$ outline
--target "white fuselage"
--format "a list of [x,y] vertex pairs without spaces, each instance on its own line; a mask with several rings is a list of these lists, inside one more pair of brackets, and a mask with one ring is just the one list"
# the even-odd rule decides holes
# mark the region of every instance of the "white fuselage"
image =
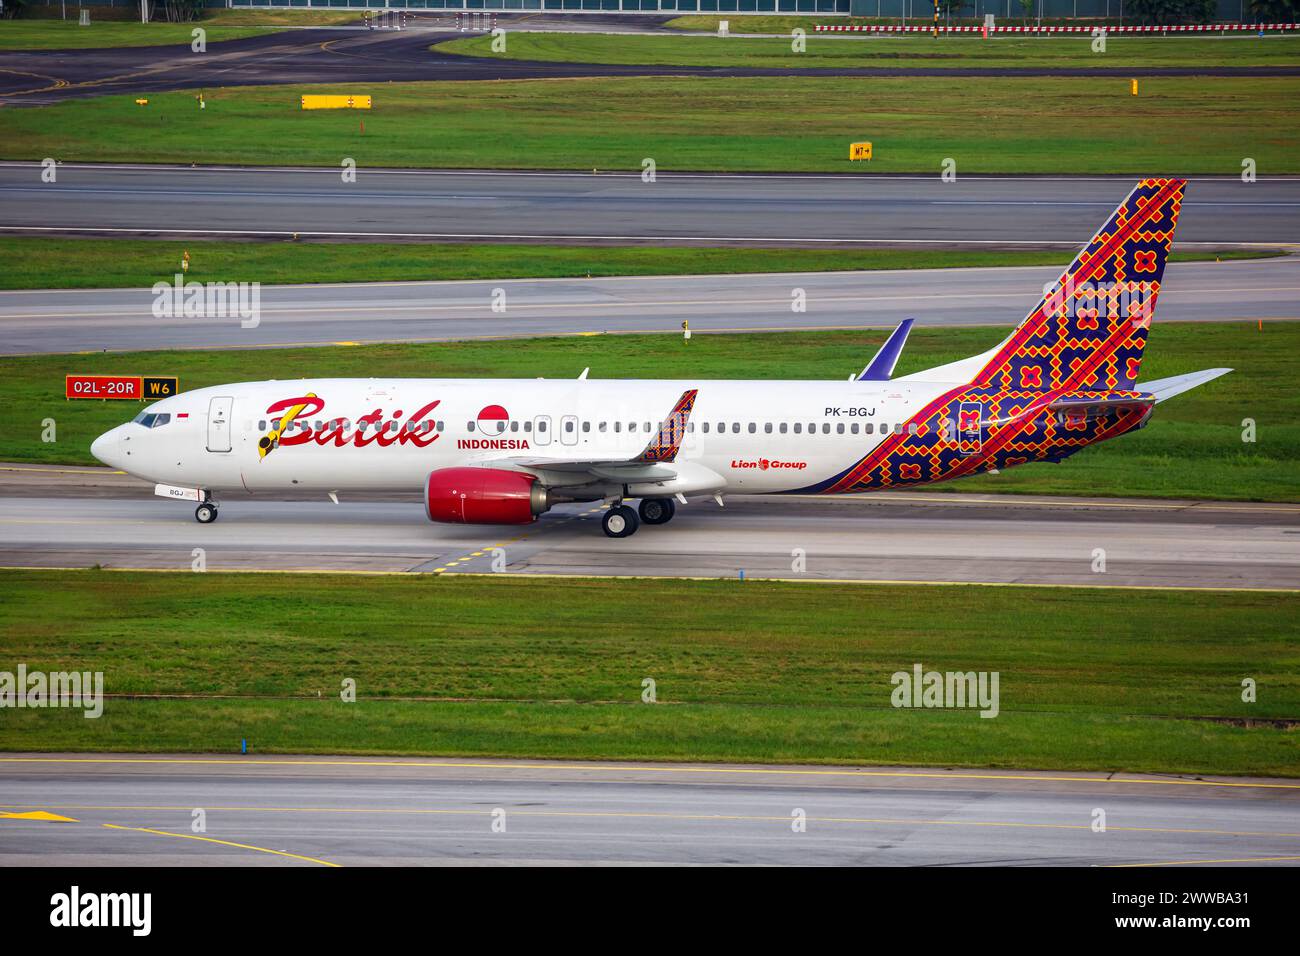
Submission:
[[[629,495],[692,493],[777,493],[806,487],[846,470],[952,384],[907,381],[881,382],[594,380],[322,379],[242,383],[189,391],[150,405],[142,415],[169,415],[164,424],[127,423],[103,435],[91,449],[99,460],[156,483],[226,492],[353,491],[418,491],[431,470],[481,464],[512,469],[512,459],[628,460],[643,450],[685,389],[699,389],[685,439],[673,467],[675,478],[626,489]],[[290,411],[296,416],[276,447],[260,456],[258,445]],[[290,400],[316,396],[301,409]]]

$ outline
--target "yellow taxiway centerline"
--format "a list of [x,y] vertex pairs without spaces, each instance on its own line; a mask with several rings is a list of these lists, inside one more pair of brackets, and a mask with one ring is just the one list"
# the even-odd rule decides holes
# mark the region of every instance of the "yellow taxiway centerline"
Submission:
[[288,852],[190,834],[184,834],[147,828],[122,826],[113,824],[100,824],[105,828],[167,836],[200,841],[225,846],[255,851],[313,863],[328,867],[340,867],[340,864]]

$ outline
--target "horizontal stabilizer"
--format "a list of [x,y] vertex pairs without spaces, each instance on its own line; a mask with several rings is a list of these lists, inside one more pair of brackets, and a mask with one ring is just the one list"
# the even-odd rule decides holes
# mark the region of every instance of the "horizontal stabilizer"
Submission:
[[1057,413],[1062,420],[1078,422],[1091,420],[1110,415],[1122,415],[1136,412],[1146,418],[1155,404],[1155,398],[1146,392],[1126,391],[1069,393],[1058,397],[1047,404],[1046,408]]
[[1143,391],[1153,395],[1158,403],[1233,371],[1228,368],[1215,368],[1142,383],[1141,387]]
[[858,377],[858,381],[889,381],[906,342],[914,320],[909,317],[901,322],[878,351],[873,359]]

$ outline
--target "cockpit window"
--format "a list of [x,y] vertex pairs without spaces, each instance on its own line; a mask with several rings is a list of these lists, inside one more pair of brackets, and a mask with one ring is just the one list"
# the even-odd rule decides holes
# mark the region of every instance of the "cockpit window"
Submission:
[[160,427],[170,422],[171,416],[169,413],[151,413],[142,412],[132,421],[145,427],[150,429]]

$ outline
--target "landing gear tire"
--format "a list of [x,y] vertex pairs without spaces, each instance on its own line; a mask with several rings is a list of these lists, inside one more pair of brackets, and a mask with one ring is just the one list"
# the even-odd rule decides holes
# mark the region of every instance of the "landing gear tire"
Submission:
[[204,502],[197,507],[195,511],[195,517],[198,522],[206,524],[214,522],[218,516],[218,509],[213,503]]
[[639,526],[640,522],[636,511],[626,505],[619,505],[608,510],[601,521],[605,535],[614,538],[623,538],[632,535]]
[[641,519],[644,523],[651,525],[665,524],[675,516],[675,501],[670,498],[647,498],[641,500],[638,511]]

